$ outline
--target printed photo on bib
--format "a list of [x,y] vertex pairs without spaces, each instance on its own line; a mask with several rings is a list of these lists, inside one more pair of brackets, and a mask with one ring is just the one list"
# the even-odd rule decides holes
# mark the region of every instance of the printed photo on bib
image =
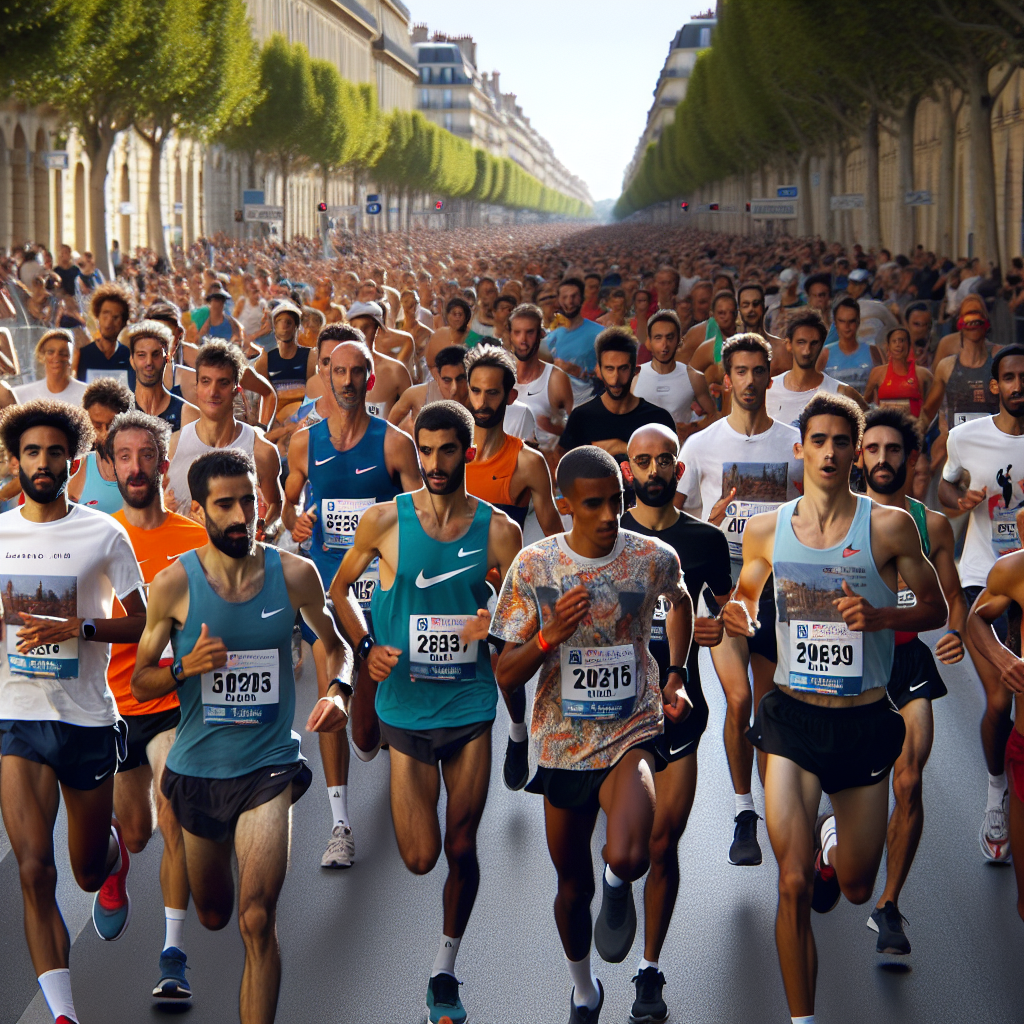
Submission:
[[632,712],[637,690],[636,656],[632,644],[609,647],[571,647],[563,643],[560,648],[562,715],[568,718],[589,719],[612,719],[627,718]]
[[109,369],[87,368],[86,373],[85,381],[88,385],[97,380],[106,378],[116,380],[128,387],[129,385],[129,371],[126,369]]
[[728,540],[731,560],[742,560],[742,536],[747,522],[753,515],[772,511],[787,500],[788,488],[788,464],[784,462],[772,463],[750,462],[728,462],[723,464],[722,497],[726,496],[735,488],[737,493],[727,507],[721,527]]
[[386,402],[381,402],[377,403],[373,402],[365,402],[368,415],[381,419],[386,419],[385,411],[386,407]]
[[964,423],[983,418],[990,417],[991,414],[986,412],[971,412],[954,412],[953,417],[953,426],[958,426]]
[[988,496],[987,502],[990,524],[992,551],[997,558],[1021,548],[1016,522],[1016,516],[1024,504],[1024,480],[1014,480],[1012,463],[996,473],[996,482],[999,492]]
[[476,678],[476,668],[478,641],[462,642],[461,635],[469,619],[475,617],[468,615],[411,615],[409,626],[409,652],[410,674],[413,679],[433,681],[457,681]]
[[215,725],[264,725],[276,721],[280,699],[279,682],[279,653],[276,648],[228,653],[226,666],[201,675],[204,724]]
[[22,612],[48,619],[60,619],[77,617],[77,578],[73,576],[29,575],[0,575],[0,600],[3,606],[5,645],[9,668],[12,674],[53,678],[77,678],[79,674],[78,638],[42,645],[24,654],[17,651],[18,637],[23,626]]

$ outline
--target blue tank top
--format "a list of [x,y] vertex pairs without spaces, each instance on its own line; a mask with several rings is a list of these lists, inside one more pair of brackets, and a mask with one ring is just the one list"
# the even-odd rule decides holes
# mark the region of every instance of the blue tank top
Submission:
[[495,719],[497,692],[486,641],[462,645],[458,639],[466,619],[485,607],[493,591],[486,582],[488,539],[492,507],[480,499],[468,532],[456,541],[442,542],[430,537],[420,525],[411,494],[397,495],[399,553],[396,577],[389,590],[374,589],[371,605],[378,643],[398,648],[403,652],[387,679],[377,685],[376,714],[389,726],[406,729],[454,728]]
[[130,364],[130,353],[128,347],[117,342],[113,355],[108,359],[102,352],[97,343],[93,342],[79,349],[77,372],[78,379],[88,383],[101,378],[108,377],[120,380],[134,393],[136,383],[136,375]]
[[[308,429],[307,479],[312,492],[308,506],[316,510],[309,554],[321,575],[325,589],[329,587],[345,554],[352,545],[356,526],[365,509],[376,502],[388,501],[401,491],[387,471],[384,449],[387,426],[385,421],[370,417],[364,437],[348,451],[339,451],[331,444],[328,420],[323,420]],[[353,587],[362,607],[369,609],[371,595],[379,579],[378,564],[376,558]]]
[[295,354],[289,358],[283,357],[277,348],[267,351],[267,376],[270,382],[278,393],[300,390],[304,391],[306,384],[306,373],[309,355],[309,349],[300,346]]
[[778,507],[773,560],[778,656],[775,682],[793,689],[837,696],[856,696],[867,690],[886,686],[891,674],[895,634],[889,629],[864,633],[848,630],[832,601],[843,596],[843,581],[877,608],[897,607],[897,596],[880,576],[871,551],[871,499],[859,494],[855,515],[845,540],[831,548],[817,549],[804,546],[796,537],[790,520],[800,498]]
[[825,372],[837,380],[854,388],[863,395],[867,385],[867,381],[874,364],[869,342],[860,341],[856,350],[849,354],[842,352],[837,340],[836,344],[830,347],[828,361]]
[[115,481],[107,481],[100,475],[96,452],[89,452],[86,459],[85,472],[85,483],[78,503],[108,514],[112,514],[121,510],[123,506],[122,496]]
[[209,778],[237,778],[265,766],[291,764],[301,759],[299,736],[291,730],[295,707],[295,692],[291,656],[291,640],[295,614],[287,590],[279,552],[264,544],[265,576],[261,591],[245,603],[224,601],[210,586],[195,550],[179,557],[189,580],[189,611],[184,627],[170,636],[175,659],[189,653],[197,642],[203,622],[207,624],[210,635],[220,637],[228,649],[228,661],[225,668],[186,679],[180,690],[181,719],[167,764],[177,774]]
[[169,406],[157,416],[169,424],[170,424],[172,432],[180,431],[181,427],[181,418],[184,402],[183,397],[172,389]]
[[232,322],[226,315],[221,323],[216,325],[211,322],[206,333],[208,337],[231,341],[233,335]]

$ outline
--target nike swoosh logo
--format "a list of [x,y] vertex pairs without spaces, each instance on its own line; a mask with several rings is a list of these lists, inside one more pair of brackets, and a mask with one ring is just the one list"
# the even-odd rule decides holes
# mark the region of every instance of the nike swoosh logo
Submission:
[[458,554],[459,557],[467,557],[474,554],[482,552],[483,549],[474,549],[467,551],[460,547]]
[[326,458],[322,460],[315,460],[315,466],[320,466],[336,458],[336,454]]
[[888,767],[884,767],[876,771],[871,771],[870,773],[871,777],[877,777],[883,773],[888,771]]
[[355,469],[355,474],[358,475],[366,473],[378,467],[375,465],[370,467],[360,469],[360,468]]
[[426,588],[445,581],[469,570],[477,567],[477,565],[473,564],[433,577],[428,578],[424,576],[422,569],[415,581],[415,585],[419,588]]
[[172,561],[177,559],[187,552],[183,552],[169,556],[165,556],[167,561]]
[[925,681],[914,686],[909,687],[909,692],[913,692],[916,690],[928,685],[928,680]]
[[282,607],[269,612],[264,608],[261,612],[261,618],[266,619],[275,615],[279,613],[285,609]]
[[843,559],[859,553],[860,553],[860,549],[854,549],[848,545],[844,550],[842,555]]
[[285,769],[270,773],[270,778],[276,777],[284,774],[290,769]]
[[688,742],[677,748],[670,747],[669,751],[669,755],[673,756],[681,752],[689,747],[693,745],[694,741],[692,740]]
[[95,776],[95,780],[99,781],[103,779],[111,773],[112,769],[108,769],[108,770],[102,773]]

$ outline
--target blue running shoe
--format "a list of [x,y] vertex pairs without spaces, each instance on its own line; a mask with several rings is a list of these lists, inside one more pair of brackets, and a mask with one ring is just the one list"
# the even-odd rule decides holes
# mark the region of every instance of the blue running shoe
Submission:
[[460,982],[450,974],[442,972],[429,980],[426,998],[426,1006],[429,1024],[437,1024],[446,1019],[453,1024],[463,1024],[467,1019],[467,1014],[459,997]]
[[103,940],[112,941],[121,938],[128,926],[131,915],[131,901],[126,888],[126,880],[130,867],[130,859],[129,852],[122,838],[119,827],[115,824],[111,827],[120,847],[121,865],[119,870],[109,875],[94,898],[92,917],[96,932]]
[[153,999],[181,1004],[191,1000],[192,994],[190,986],[185,976],[187,965],[187,955],[179,948],[171,946],[162,951],[159,960],[160,980],[152,992]]

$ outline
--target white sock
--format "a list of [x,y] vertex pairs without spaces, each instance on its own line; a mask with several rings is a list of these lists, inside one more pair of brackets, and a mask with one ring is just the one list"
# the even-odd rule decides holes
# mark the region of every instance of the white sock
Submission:
[[986,810],[997,810],[1002,808],[1003,796],[1007,789],[1007,778],[1005,772],[1000,775],[996,776],[988,774],[988,797]]
[[347,785],[341,785],[339,786],[327,786],[328,794],[330,802],[334,825],[349,825],[347,805]]
[[122,869],[122,857],[120,845],[115,828],[111,826],[110,834],[111,840],[117,848],[117,858],[115,863],[108,872],[108,876],[116,874]]
[[837,844],[836,824],[834,816],[831,816],[822,823],[821,831],[822,849],[822,862],[826,865],[830,865],[829,853]]
[[165,950],[170,947],[175,947],[183,950],[183,939],[184,923],[186,916],[186,910],[165,907],[165,936],[163,948]]
[[69,968],[64,968],[44,972],[37,979],[49,1009],[55,1020],[62,1014],[78,1024],[78,1019],[73,1004]]
[[755,809],[752,797],[752,793],[749,792],[744,794],[734,793],[735,805],[735,815],[738,817],[744,810],[754,811]]
[[378,739],[377,745],[368,751],[364,751],[353,741],[351,744],[351,748],[359,759],[364,762],[370,762],[376,757],[380,750],[382,741]]
[[527,740],[528,736],[527,728],[525,722],[518,722],[510,721],[509,728],[509,735],[513,742],[521,743]]
[[791,1017],[792,1024],[815,1024],[815,1015],[812,1015],[807,1016]]
[[574,986],[573,997],[573,1003],[578,1007],[585,1006],[589,1009],[594,1009],[598,1004],[600,997],[597,981],[591,969],[591,956],[589,952],[582,960],[572,961],[567,958],[568,969]]
[[638,974],[649,967],[660,971],[659,963],[656,961],[650,961],[645,958],[641,958],[637,970]]
[[442,935],[437,955],[434,962],[431,977],[434,977],[441,973],[446,973],[455,978],[455,962],[461,942],[461,937],[455,938]]
[[604,875],[605,879],[611,887],[616,888],[626,884],[624,880],[618,878],[606,863]]

